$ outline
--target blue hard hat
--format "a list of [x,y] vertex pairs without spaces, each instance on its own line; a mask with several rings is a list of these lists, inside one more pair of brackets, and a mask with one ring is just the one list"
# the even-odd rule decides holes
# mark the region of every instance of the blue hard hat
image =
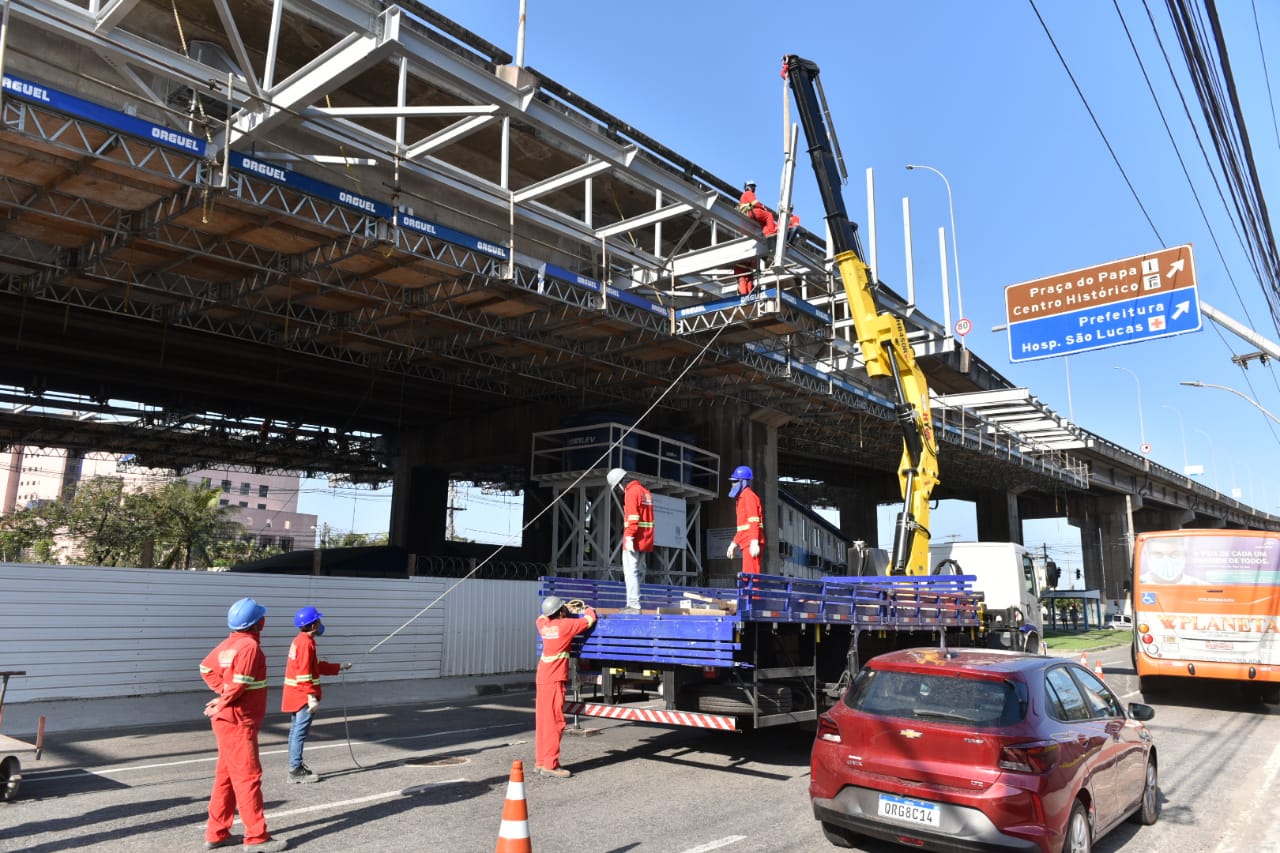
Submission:
[[295,613],[293,621],[295,626],[300,629],[304,628],[321,619],[323,615],[317,609],[312,606],[307,606],[300,609]]
[[738,466],[732,473],[730,477],[730,481],[745,480],[753,480],[753,474],[751,468],[747,466]]
[[252,598],[244,598],[237,601],[229,608],[227,620],[228,627],[232,630],[245,630],[252,627],[266,615],[267,608],[259,604]]

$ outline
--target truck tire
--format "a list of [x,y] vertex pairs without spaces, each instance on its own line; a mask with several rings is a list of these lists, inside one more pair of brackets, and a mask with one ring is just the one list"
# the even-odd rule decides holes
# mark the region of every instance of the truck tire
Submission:
[[[723,685],[708,685],[700,689],[697,696],[697,709],[701,712],[739,715],[753,713],[750,698],[745,689],[732,683]],[[785,685],[763,686],[758,689],[759,701],[759,713],[764,714],[788,713],[792,707],[791,689]]]
[[11,802],[16,799],[21,781],[20,763],[18,758],[14,756],[9,756],[0,761],[0,801]]

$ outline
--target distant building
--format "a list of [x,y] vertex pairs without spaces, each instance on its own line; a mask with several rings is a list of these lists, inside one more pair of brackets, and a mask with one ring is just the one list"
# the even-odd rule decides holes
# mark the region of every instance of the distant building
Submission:
[[[207,469],[182,475],[188,482],[220,490],[219,504],[235,509],[229,518],[245,526],[244,537],[260,548],[277,548],[285,552],[316,547],[317,515],[297,512],[301,476],[294,474],[256,474],[226,469]],[[6,464],[0,466],[0,515],[58,499],[81,482],[100,476],[121,477],[129,489],[141,489],[169,481],[174,476],[168,471],[144,468],[133,463],[131,457],[99,452],[81,453],[62,449],[16,446],[9,449]]]
[[852,542],[837,527],[783,489],[779,487],[779,523],[777,531],[778,551],[781,563],[781,575],[816,579],[828,575],[848,575],[848,552]]

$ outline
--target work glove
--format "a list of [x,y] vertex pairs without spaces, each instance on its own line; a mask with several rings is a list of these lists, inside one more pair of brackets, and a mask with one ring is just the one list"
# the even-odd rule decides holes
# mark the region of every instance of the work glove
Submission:
[[736,543],[731,541],[728,547],[726,554],[727,558],[733,559],[737,549]]
[[759,556],[760,548],[758,540],[752,540],[749,544],[749,550],[750,556],[754,558]]
[[313,695],[309,695],[307,698],[307,705],[309,711],[313,711],[319,705],[319,700]]
[[635,550],[634,537],[625,537],[624,540],[623,547],[624,551],[629,552],[634,552]]
[[350,670],[352,666],[351,662],[341,663],[341,670]]

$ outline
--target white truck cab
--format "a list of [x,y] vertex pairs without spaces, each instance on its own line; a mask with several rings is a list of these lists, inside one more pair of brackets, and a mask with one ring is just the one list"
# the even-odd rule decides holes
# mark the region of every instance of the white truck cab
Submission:
[[931,544],[929,549],[931,573],[972,575],[976,577],[974,589],[983,592],[991,637],[1003,647],[1038,652],[1043,634],[1043,618],[1040,599],[1041,591],[1036,567],[1031,553],[1021,544],[1010,542],[955,542]]

